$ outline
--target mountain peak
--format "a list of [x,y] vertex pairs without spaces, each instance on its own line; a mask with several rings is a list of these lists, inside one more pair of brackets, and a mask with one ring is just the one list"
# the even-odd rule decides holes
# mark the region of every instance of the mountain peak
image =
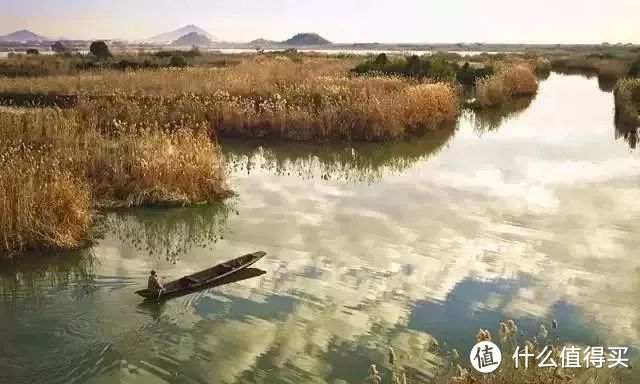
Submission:
[[172,42],[172,45],[181,46],[196,46],[207,45],[211,43],[211,41],[206,35],[195,32],[191,32],[179,38]]
[[0,36],[0,41],[11,42],[16,42],[37,41],[44,41],[48,40],[46,37],[36,34],[26,29],[22,29],[6,35],[4,36]]
[[333,43],[316,33],[298,33],[291,38],[283,42],[284,44],[293,45],[328,45]]
[[208,38],[209,40],[216,41],[217,39],[206,31],[199,27],[192,24],[190,24],[173,31],[160,34],[147,39],[148,42],[155,43],[168,43],[173,42],[188,34],[192,33],[196,33],[204,36]]

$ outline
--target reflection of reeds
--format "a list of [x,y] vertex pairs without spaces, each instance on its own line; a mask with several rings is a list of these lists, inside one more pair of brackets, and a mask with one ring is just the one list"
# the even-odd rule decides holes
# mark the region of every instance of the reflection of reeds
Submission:
[[20,293],[26,292],[29,297],[43,297],[43,291],[48,289],[65,287],[71,282],[75,282],[76,288],[82,290],[90,290],[94,287],[95,272],[97,260],[90,250],[75,250],[49,254],[47,258],[43,258],[38,254],[26,254],[17,262],[10,262],[4,261],[0,263],[0,296],[15,298],[25,297]]
[[333,143],[320,146],[304,143],[280,142],[269,142],[267,146],[261,141],[226,139],[222,146],[228,165],[233,171],[245,173],[258,170],[277,175],[290,175],[302,178],[319,178],[363,183],[370,183],[378,181],[385,175],[404,171],[416,163],[438,153],[455,134],[456,124],[448,122],[426,135],[382,143],[355,143],[347,144]]
[[175,264],[179,257],[195,247],[210,248],[223,236],[229,216],[235,211],[232,203],[221,203],[182,208],[174,208],[166,210],[144,209],[138,210],[128,213],[112,213],[107,215],[101,226],[104,231],[114,234],[120,241],[142,252],[155,257],[162,257],[167,261]]
[[512,98],[508,101],[495,108],[479,109],[475,109],[472,113],[472,119],[474,130],[480,134],[497,129],[506,121],[519,115],[531,105],[533,98],[529,97],[515,97],[517,98]]

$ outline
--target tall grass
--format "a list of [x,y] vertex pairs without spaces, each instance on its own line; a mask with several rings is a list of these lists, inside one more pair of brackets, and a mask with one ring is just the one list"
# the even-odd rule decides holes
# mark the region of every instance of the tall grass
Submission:
[[529,66],[521,65],[508,65],[499,69],[497,73],[490,77],[478,80],[476,83],[476,98],[480,107],[496,107],[506,102],[511,98],[515,96],[530,96],[536,94],[538,89],[538,85],[534,71]]
[[600,79],[612,81],[621,78],[627,74],[628,70],[628,59],[618,58],[605,58],[597,56],[570,56],[568,57],[557,57],[552,60],[552,66],[554,70],[571,73],[576,72],[580,72],[588,74],[597,74]]
[[348,71],[354,59],[315,58],[303,57],[296,61],[286,57],[264,58],[256,56],[232,68],[192,68],[173,70],[122,72],[104,71],[72,77],[68,76],[53,76],[40,79],[0,79],[0,92],[56,93],[80,95],[87,101],[78,106],[79,113],[88,121],[94,121],[103,133],[113,129],[113,121],[118,121],[127,126],[164,127],[192,127],[204,123],[208,125],[208,133],[213,136],[274,137],[292,140],[380,140],[396,138],[455,118],[458,113],[458,94],[453,86],[443,83],[430,84],[398,77],[367,77],[349,76]]
[[603,80],[616,80],[626,75],[628,71],[627,65],[623,62],[618,60],[602,60],[597,62],[595,66],[598,73],[599,78]]
[[615,97],[616,117],[617,122],[625,126],[635,128],[640,126],[640,78],[626,78],[618,81],[614,93]]
[[77,112],[51,109],[16,110],[0,108],[0,208],[2,212],[0,223],[2,241],[0,253],[35,247],[71,247],[80,243],[85,237],[91,222],[91,209],[98,206],[182,205],[216,200],[226,193],[226,187],[223,158],[216,143],[207,136],[192,130],[136,129],[129,127],[103,134],[89,120],[81,120]]
[[35,247],[58,247],[67,248],[76,246],[80,240],[86,236],[91,220],[90,210],[91,206],[90,190],[85,181],[78,178],[56,161],[52,161],[40,150],[23,146],[4,151],[0,156],[0,251],[24,250]]
[[129,127],[156,129],[161,126],[169,129],[186,128],[195,129],[215,136],[260,138],[269,137],[300,141],[356,140],[361,141],[381,140],[398,138],[419,130],[426,129],[456,118],[459,108],[457,90],[452,86],[444,83],[420,84],[397,78],[327,78],[316,80],[312,83],[283,87],[270,94],[232,94],[227,91],[220,91],[206,95],[190,94],[148,97],[144,96],[103,98],[91,100],[78,106],[78,112],[106,133],[114,130],[114,121]]

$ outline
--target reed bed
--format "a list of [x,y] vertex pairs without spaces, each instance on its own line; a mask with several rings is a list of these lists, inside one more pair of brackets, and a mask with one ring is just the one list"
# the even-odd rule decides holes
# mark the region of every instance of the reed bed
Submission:
[[76,111],[51,109],[16,110],[0,108],[0,164],[0,198],[2,243],[0,254],[28,248],[72,247],[81,243],[86,237],[91,221],[93,208],[108,206],[183,205],[217,200],[227,193],[223,157],[216,142],[203,133],[184,129],[164,130],[135,129],[131,127],[122,127],[104,134],[87,120],[81,120]]
[[262,57],[248,58],[233,68],[188,68],[184,69],[124,72],[104,71],[83,74],[78,76],[54,76],[38,79],[0,79],[0,92],[47,93],[78,95],[84,100],[77,108],[82,118],[98,125],[103,133],[112,129],[112,121],[118,121],[127,126],[143,127],[194,127],[205,123],[211,136],[273,137],[297,141],[356,140],[383,140],[397,138],[417,130],[436,126],[444,121],[456,119],[459,109],[459,98],[455,87],[446,83],[426,83],[398,77],[367,77],[349,76],[348,72],[355,59],[316,58]]
[[478,80],[476,84],[476,97],[478,105],[483,108],[492,107],[496,107],[508,101],[513,97],[522,96],[531,96],[536,94],[538,89],[538,85],[535,73],[530,66],[522,65],[509,65],[501,67],[496,74],[490,77]]
[[44,151],[26,146],[19,146],[2,152],[0,159],[0,252],[7,251],[23,250],[35,247],[55,247],[68,248],[76,246],[86,235],[91,222],[90,210],[91,206],[90,190],[87,184],[62,166],[58,161],[48,159]]
[[234,95],[269,95],[296,84],[307,85],[322,77],[347,73],[354,61],[346,59],[314,58],[305,58],[294,60],[288,57],[278,57],[270,58],[258,56],[243,61],[236,66],[223,68],[195,67],[132,71],[100,70],[84,72],[78,74],[41,77],[15,78],[0,78],[0,92],[17,93],[49,93],[97,96],[102,95],[172,95],[190,93],[205,95],[224,90]]
[[162,127],[169,129],[188,128],[216,136],[261,138],[268,137],[300,141],[356,140],[361,141],[381,140],[398,138],[417,130],[430,128],[443,122],[455,119],[459,109],[457,92],[453,86],[444,83],[430,84],[407,84],[405,80],[397,78],[330,78],[318,80],[312,85],[291,86],[271,95],[233,95],[225,91],[219,91],[209,95],[192,94],[171,96],[139,97],[118,97],[90,100],[78,106],[79,115],[96,126],[103,132],[109,132],[115,129],[114,121],[126,126],[153,130]]
[[617,122],[627,127],[635,128],[640,127],[640,78],[626,78],[618,81],[614,93],[615,97],[616,117]]
[[628,70],[628,66],[623,62],[619,60],[601,60],[594,65],[597,71],[599,78],[605,80],[616,80],[623,77],[627,74]]
[[628,63],[629,59],[621,58],[605,58],[597,56],[572,56],[568,57],[557,57],[552,60],[552,66],[554,70],[571,73],[576,72],[596,75],[603,80],[614,81],[623,77],[628,73],[629,66]]

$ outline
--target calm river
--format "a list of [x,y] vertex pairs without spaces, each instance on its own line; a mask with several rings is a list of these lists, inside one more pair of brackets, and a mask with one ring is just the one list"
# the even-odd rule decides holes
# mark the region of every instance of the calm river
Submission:
[[[0,267],[0,383],[345,383],[361,383],[371,362],[384,367],[387,346],[393,345],[400,361],[414,371],[415,383],[428,377],[435,363],[433,339],[438,340],[442,353],[457,347],[465,363],[478,327],[495,331],[500,321],[514,318],[527,338],[537,334],[540,323],[546,324],[552,339],[640,348],[640,151],[634,150],[636,134],[617,132],[613,122],[613,95],[600,89],[596,78],[551,74],[533,102],[520,102],[501,115],[464,113],[457,125],[426,138],[382,145],[330,146],[223,142],[235,196],[224,205],[168,210],[139,210],[107,214],[98,230],[100,238],[92,249],[71,254],[49,255],[40,262]],[[161,276],[177,277],[254,250],[265,250],[269,255],[255,266],[265,274],[159,304],[144,305],[134,291],[145,285],[149,269],[156,268]]]

